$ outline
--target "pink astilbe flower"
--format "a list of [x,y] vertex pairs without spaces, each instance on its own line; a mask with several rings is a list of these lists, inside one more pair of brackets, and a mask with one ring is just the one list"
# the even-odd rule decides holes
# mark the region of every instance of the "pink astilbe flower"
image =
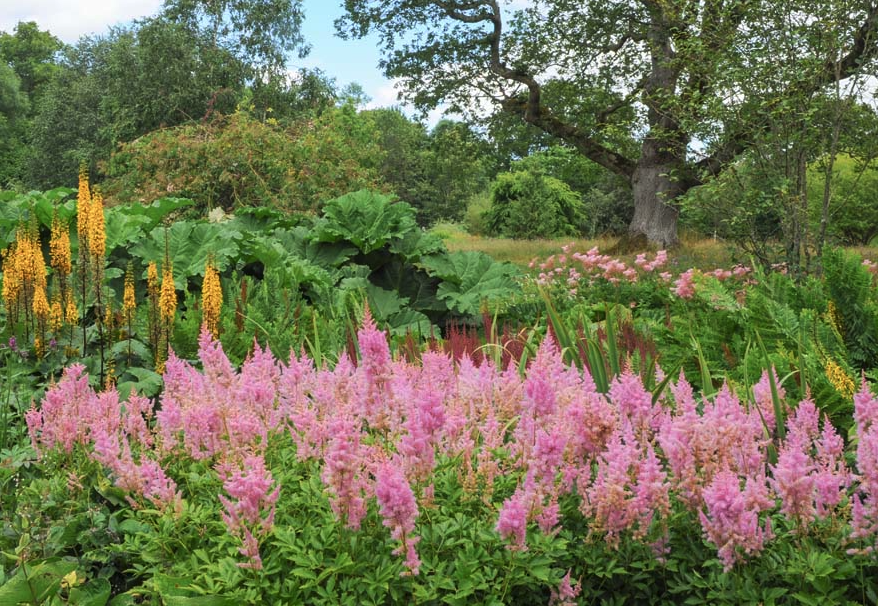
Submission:
[[510,499],[505,500],[500,510],[497,523],[495,528],[502,538],[512,542],[507,548],[522,551],[526,550],[526,531],[530,506],[530,497],[522,491],[517,491]]
[[878,398],[872,395],[864,378],[860,391],[854,397],[854,417],[856,421],[857,443],[857,462],[859,486],[852,498],[852,537],[868,540],[871,544],[866,547],[866,551],[873,551],[878,544]]
[[223,482],[224,489],[229,496],[219,495],[219,499],[223,507],[222,518],[231,534],[241,539],[243,544],[240,552],[251,560],[247,567],[261,569],[261,561],[258,551],[258,537],[267,535],[273,528],[276,502],[279,496],[280,486],[274,486],[274,481],[270,471],[266,468],[264,458],[259,455],[245,456],[241,467],[228,463],[217,464],[217,471]]
[[718,473],[704,492],[704,501],[707,511],[699,510],[699,519],[706,538],[717,546],[719,559],[723,562],[725,572],[729,571],[745,555],[753,555],[761,552],[764,547],[764,542],[773,536],[768,521],[761,527],[759,520],[759,513],[773,506],[763,479],[752,477],[745,478],[746,486],[741,490],[741,480],[737,474],[730,471],[725,470]]
[[365,496],[368,492],[368,485],[365,480],[364,461],[364,454],[360,441],[361,433],[352,420],[340,416],[329,423],[328,433],[331,437],[325,455],[322,479],[330,491],[330,505],[338,519],[351,529],[358,529],[367,512]]
[[610,387],[609,396],[611,401],[625,418],[637,432],[648,431],[653,423],[654,412],[651,394],[645,389],[639,376],[633,373],[630,368],[626,368],[624,372],[614,380]]
[[817,469],[807,451],[809,443],[805,441],[801,435],[791,434],[789,439],[785,440],[778,455],[778,464],[772,467],[772,476],[771,483],[782,502],[781,511],[799,524],[806,524],[814,519],[816,511],[814,504],[815,478],[814,473]]
[[772,467],[771,485],[782,501],[781,511],[800,526],[804,526],[819,516],[824,516],[839,504],[850,482],[850,473],[843,459],[843,441],[829,421],[824,419],[823,431],[819,427],[819,414],[813,400],[807,399],[799,403],[787,422],[787,436],[780,448],[777,465]]
[[696,270],[690,269],[683,273],[682,273],[674,283],[673,293],[677,296],[683,299],[690,299],[694,297],[695,293],[695,287],[694,278],[696,274]]
[[407,433],[399,440],[398,449],[403,458],[403,463],[411,479],[418,482],[425,482],[429,480],[433,471],[436,449],[440,440],[446,419],[445,410],[440,393],[431,391],[418,390],[404,426]]
[[42,449],[50,450],[59,445],[67,454],[72,451],[75,444],[88,444],[91,427],[89,421],[97,415],[91,414],[90,408],[95,401],[95,393],[90,387],[84,365],[74,364],[64,370],[60,381],[48,390],[39,410],[32,408],[25,416],[32,444],[38,452]]
[[732,470],[743,476],[755,474],[764,469],[767,443],[763,423],[756,414],[747,412],[725,385],[713,399],[704,402],[703,413],[699,415],[692,406],[689,388],[677,386],[675,393],[678,403],[678,410],[663,422],[658,434],[658,440],[667,461],[673,484],[678,489],[678,498],[693,511],[701,507],[701,494],[705,486],[709,485],[717,473],[723,470]]
[[415,528],[415,521],[419,514],[417,504],[412,490],[401,469],[392,462],[387,462],[380,467],[376,473],[375,492],[384,526],[390,528],[392,538],[402,543],[393,553],[397,555],[405,554],[405,564],[408,570],[402,574],[418,575],[420,563],[415,547],[421,537],[413,536]]
[[576,597],[578,597],[581,591],[581,579],[574,582],[571,579],[571,572],[569,569],[567,574],[562,578],[557,589],[552,589],[550,595],[549,606],[576,606]]
[[655,515],[666,516],[670,509],[666,475],[659,462],[651,445],[646,445],[645,452],[629,429],[615,433],[598,460],[596,477],[591,485],[586,487],[581,479],[580,491],[585,495],[580,508],[584,515],[592,517],[592,527],[595,531],[605,533],[606,542],[614,548],[618,546],[623,532],[631,530],[636,540],[645,537]]

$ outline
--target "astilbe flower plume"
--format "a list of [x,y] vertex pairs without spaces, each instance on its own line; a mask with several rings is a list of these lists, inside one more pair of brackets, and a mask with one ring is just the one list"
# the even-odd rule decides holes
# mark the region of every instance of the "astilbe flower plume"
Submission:
[[420,563],[415,547],[421,537],[413,536],[415,528],[415,521],[419,514],[417,504],[412,490],[401,468],[392,462],[386,462],[376,471],[375,492],[384,526],[390,528],[392,538],[401,542],[400,546],[392,552],[397,555],[405,555],[405,564],[408,570],[402,574],[418,575]]
[[557,589],[552,589],[550,596],[549,606],[576,606],[576,599],[579,595],[581,591],[581,580],[575,581],[571,581],[571,573],[569,570],[561,580]]
[[322,478],[330,493],[330,505],[338,519],[351,529],[358,530],[367,512],[366,497],[370,490],[369,484],[365,480],[365,454],[360,441],[361,433],[351,419],[338,418],[329,423],[329,434],[331,435],[324,459]]
[[745,488],[741,488],[742,479],[737,474],[728,470],[723,470],[717,474],[704,492],[704,500],[706,511],[699,510],[698,515],[706,538],[717,546],[719,558],[728,572],[744,555],[753,555],[762,551],[765,541],[773,537],[768,520],[760,526],[759,514],[773,505],[763,478],[755,476],[744,478]]
[[867,540],[866,551],[873,551],[878,545],[878,399],[870,391],[864,378],[861,388],[854,397],[854,418],[856,422],[857,446],[856,450],[859,485],[852,499],[852,537]]
[[222,517],[231,535],[241,538],[243,545],[239,552],[251,560],[238,566],[259,569],[263,568],[258,548],[258,539],[270,532],[274,524],[275,510],[281,487],[275,484],[270,471],[266,468],[264,458],[260,455],[249,455],[244,458],[240,466],[225,462],[217,464],[217,471],[223,483],[223,488],[229,496],[219,495],[219,499],[223,507]]
[[772,475],[770,483],[781,500],[781,511],[801,528],[819,516],[824,516],[839,504],[850,482],[850,473],[843,459],[843,441],[828,420],[824,420],[822,432],[819,427],[819,414],[813,400],[807,399],[799,403],[787,422],[787,436],[779,450],[777,464],[771,467]]

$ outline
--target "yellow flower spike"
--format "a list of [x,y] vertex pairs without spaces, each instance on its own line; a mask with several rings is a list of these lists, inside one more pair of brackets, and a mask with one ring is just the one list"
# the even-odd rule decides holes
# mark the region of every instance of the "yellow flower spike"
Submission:
[[89,214],[88,233],[88,242],[89,250],[94,258],[100,258],[104,256],[106,251],[106,243],[105,222],[103,206],[103,199],[100,191],[96,189],[93,193]]
[[136,309],[136,304],[133,268],[131,264],[129,263],[126,271],[123,298],[123,309],[127,315],[133,315]]
[[174,284],[173,271],[173,267],[169,264],[163,270],[162,280],[161,284],[159,306],[162,319],[172,323],[175,314],[177,305],[177,298]]
[[37,318],[44,321],[49,317],[51,310],[46,294],[45,289],[41,287],[36,287],[34,293],[32,307],[33,312]]
[[856,391],[856,387],[854,382],[842,368],[833,359],[828,359],[825,365],[826,376],[837,392],[845,398],[852,398]]
[[69,226],[55,215],[52,222],[50,245],[50,255],[51,265],[56,271],[62,279],[69,275],[72,271],[72,264],[69,231]]
[[50,307],[49,322],[51,330],[55,332],[59,332],[64,324],[64,313],[59,296],[54,296]]
[[72,294],[68,298],[65,313],[65,319],[66,323],[72,326],[77,324],[79,318],[78,314],[78,310]]
[[840,336],[844,337],[844,328],[840,314],[833,300],[829,300],[827,307],[826,317],[833,330]]
[[147,273],[147,288],[150,296],[159,294],[159,282],[156,262],[153,261],[148,264]]
[[79,186],[77,202],[77,232],[79,239],[81,252],[85,252],[87,245],[87,241],[90,230],[90,223],[91,195],[87,170],[84,165],[80,168],[79,181]]
[[114,316],[112,306],[112,301],[108,301],[104,309],[104,314],[103,323],[107,328],[107,330],[112,330],[114,325]]
[[219,275],[215,268],[209,260],[205,268],[205,273],[202,288],[202,323],[211,333],[216,339],[219,335],[219,321],[223,298]]
[[3,278],[2,295],[8,311],[14,309],[20,293],[22,285],[21,267],[19,256],[17,243],[13,243],[8,250],[4,251],[2,259]]

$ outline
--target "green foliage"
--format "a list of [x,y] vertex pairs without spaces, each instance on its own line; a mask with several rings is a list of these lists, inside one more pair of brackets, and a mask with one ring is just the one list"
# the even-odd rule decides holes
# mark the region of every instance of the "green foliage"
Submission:
[[835,306],[841,319],[841,330],[847,347],[851,364],[857,369],[870,369],[878,366],[878,302],[872,282],[872,276],[862,265],[862,260],[858,255],[838,249],[824,251],[823,261],[828,293]]
[[325,112],[317,119],[292,123],[287,129],[273,120],[259,121],[242,112],[217,117],[205,123],[187,124],[176,128],[157,131],[123,146],[110,162],[109,179],[103,184],[108,199],[120,202],[151,200],[171,192],[194,200],[199,208],[221,207],[227,210],[242,206],[264,206],[284,210],[314,210],[325,200],[377,182],[377,176],[372,167],[378,154],[368,122],[361,120],[350,107]]
[[[832,168],[831,185],[831,196],[829,210],[828,236],[841,245],[867,245],[878,233],[878,196],[875,192],[878,188],[878,169],[870,163],[865,163],[845,154],[837,156]],[[819,229],[820,214],[822,210],[827,157],[818,162],[811,164],[808,169],[808,198],[813,231]]]
[[568,147],[555,145],[515,161],[510,167],[512,171],[526,171],[553,177],[567,184],[571,190],[581,195],[583,204],[582,213],[584,217],[581,227],[581,232],[593,238],[600,235],[622,233],[626,230],[633,214],[633,201],[629,184],[622,179]]
[[487,234],[515,238],[547,238],[579,234],[583,220],[581,198],[564,183],[555,178],[525,171],[500,174],[491,189],[491,207],[486,216]]
[[367,255],[384,247],[394,240],[399,240],[416,229],[413,209],[407,203],[392,203],[392,198],[365,189],[332,200],[325,205],[323,211],[323,220],[317,223],[317,237],[319,241],[335,243],[346,240],[358,248],[360,252]]
[[446,256],[434,256],[427,259],[423,264],[428,273],[442,279],[437,291],[437,297],[446,302],[450,309],[458,314],[473,316],[477,315],[482,311],[481,306],[486,299],[502,299],[516,290],[514,278],[517,274],[513,266],[496,263],[484,253],[473,251],[452,253]]

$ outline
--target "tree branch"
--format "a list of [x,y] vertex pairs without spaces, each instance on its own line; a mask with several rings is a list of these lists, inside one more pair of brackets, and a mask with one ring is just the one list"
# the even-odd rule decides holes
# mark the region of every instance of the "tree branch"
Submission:
[[[812,94],[828,84],[843,80],[855,74],[860,65],[878,55],[878,3],[870,7],[863,22],[855,33],[851,50],[839,60],[828,58],[824,61],[821,70],[813,77],[799,82],[787,88],[785,94],[777,98],[769,105],[769,109],[776,106],[784,100],[799,94]],[[767,123],[761,122],[748,129],[726,134],[726,141],[710,156],[696,163],[696,167],[700,172],[712,175],[718,174],[724,165],[746,150],[754,137],[768,128]]]

